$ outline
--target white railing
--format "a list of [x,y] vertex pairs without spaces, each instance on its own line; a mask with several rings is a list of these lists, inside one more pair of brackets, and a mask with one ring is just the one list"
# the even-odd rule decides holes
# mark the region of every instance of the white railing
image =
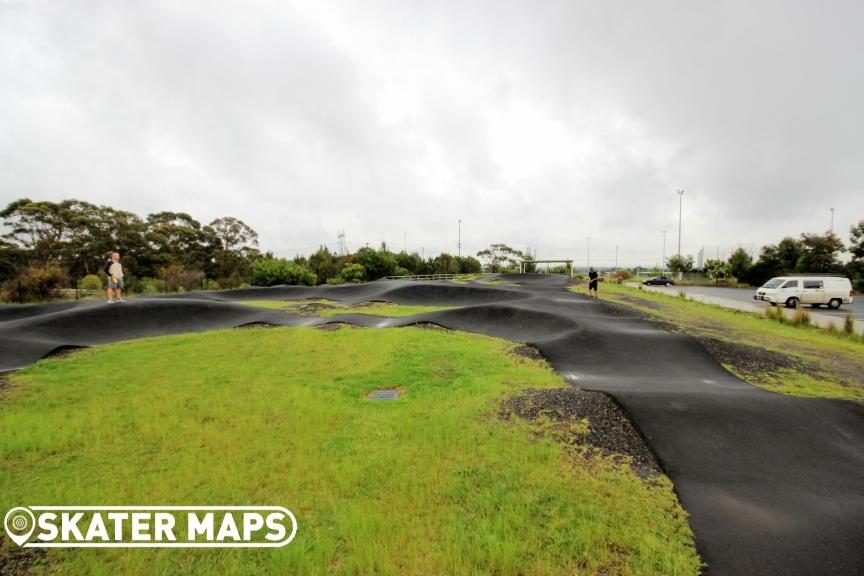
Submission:
[[478,274],[428,274],[426,275],[411,275],[391,276],[387,276],[382,279],[387,280],[402,280],[425,281],[448,280],[454,280],[466,277],[474,277]]

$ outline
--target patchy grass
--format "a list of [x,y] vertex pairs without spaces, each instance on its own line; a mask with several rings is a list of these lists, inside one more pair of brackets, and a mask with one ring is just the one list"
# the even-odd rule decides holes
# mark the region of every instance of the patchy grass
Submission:
[[[802,315],[784,323],[756,314],[738,311],[655,292],[624,286],[605,284],[601,290],[604,300],[628,306],[649,319],[671,325],[676,330],[683,331],[703,340],[710,339],[762,349],[788,356],[793,366],[780,366],[754,370],[743,353],[723,360],[728,369],[750,383],[776,392],[799,396],[838,398],[864,401],[864,342],[857,338],[841,337],[828,331],[809,325],[809,317]],[[584,286],[573,286],[572,291],[587,293]]]
[[[283,505],[295,512],[300,527],[295,541],[281,549],[48,549],[46,561],[50,573],[77,574],[474,574],[698,574],[700,565],[685,516],[665,476],[647,483],[625,468],[600,460],[580,461],[550,435],[537,434],[532,423],[518,418],[503,422],[496,414],[504,399],[525,389],[562,387],[562,381],[544,364],[507,353],[513,344],[481,335],[414,329],[320,331],[308,328],[270,328],[169,336],[107,345],[40,362],[12,376],[0,400],[0,499],[4,504]],[[383,387],[404,387],[405,395],[393,402],[366,401],[368,391]]]
[[434,306],[416,306],[400,305],[387,302],[367,302],[351,305],[343,304],[336,301],[320,299],[307,299],[305,300],[251,300],[240,302],[248,305],[272,309],[283,310],[290,313],[310,316],[325,317],[351,313],[390,317],[398,317],[407,316],[448,309],[452,307]]

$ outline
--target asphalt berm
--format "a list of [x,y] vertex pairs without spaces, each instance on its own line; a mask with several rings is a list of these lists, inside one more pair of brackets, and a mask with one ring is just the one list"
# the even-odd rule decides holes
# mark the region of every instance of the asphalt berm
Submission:
[[[708,574],[739,575],[831,574],[864,575],[864,406],[853,402],[784,396],[751,386],[726,371],[702,342],[683,334],[663,330],[606,303],[568,292],[563,275],[518,275],[504,285],[381,281],[362,285],[256,288],[233,291],[190,293],[181,298],[139,298],[121,305],[94,303],[36,306],[0,310],[0,371],[23,367],[64,346],[85,346],[138,337],[258,324],[286,325],[344,323],[370,327],[395,327],[422,324],[491,335],[534,346],[565,380],[583,390],[607,393],[621,409],[672,481],[690,520]],[[460,307],[389,320],[352,313],[319,320],[232,303],[252,298],[271,299],[331,299],[348,305],[377,299],[402,304]],[[584,403],[577,392],[561,404],[575,412]],[[727,346],[718,354],[751,354]],[[554,396],[534,400],[558,404]]]

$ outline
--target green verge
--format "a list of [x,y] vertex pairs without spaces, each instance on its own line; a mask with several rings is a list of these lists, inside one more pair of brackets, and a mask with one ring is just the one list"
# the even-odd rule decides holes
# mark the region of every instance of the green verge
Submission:
[[[307,328],[262,328],[170,336],[107,345],[40,362],[12,376],[0,400],[0,502],[5,505],[285,505],[297,515],[299,528],[295,542],[279,549],[52,549],[34,572],[70,574],[506,574],[698,574],[700,566],[686,518],[666,477],[645,481],[603,459],[579,459],[560,442],[537,432],[537,423],[496,417],[502,400],[527,388],[561,387],[563,381],[546,365],[509,354],[514,344],[484,336],[416,328],[324,331]],[[402,387],[406,394],[395,402],[364,399],[370,389]]]
[[401,317],[449,309],[453,307],[435,306],[416,306],[402,305],[385,302],[368,302],[352,305],[343,304],[336,301],[321,299],[308,299],[306,300],[255,300],[241,301],[240,303],[252,306],[272,309],[283,310],[290,313],[313,316],[326,317],[343,314],[361,314],[390,317]]
[[340,314],[367,314],[371,316],[388,316],[392,317],[409,316],[442,310],[449,310],[453,306],[407,306],[385,302],[366,302],[351,305],[338,302],[334,300],[322,300],[244,300],[239,303],[262,308],[268,308],[272,310],[278,310],[306,316],[336,316]]
[[[750,371],[733,363],[723,365],[729,370],[750,383],[779,393],[798,396],[834,398],[864,401],[864,344],[859,340],[844,337],[813,326],[796,326],[779,323],[762,315],[733,310],[716,305],[706,304],[670,295],[611,284],[603,284],[600,290],[602,299],[631,307],[649,318],[673,325],[676,329],[700,338],[710,338],[738,345],[742,344],[784,355],[793,360],[797,367],[778,367],[773,370]],[[576,285],[570,288],[575,292],[586,292],[585,287]]]

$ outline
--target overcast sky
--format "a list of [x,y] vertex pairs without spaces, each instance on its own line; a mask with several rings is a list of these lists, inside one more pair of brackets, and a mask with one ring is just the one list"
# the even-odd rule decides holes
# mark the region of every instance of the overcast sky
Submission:
[[589,237],[592,264],[613,264],[616,244],[623,264],[660,262],[665,228],[668,256],[677,250],[679,189],[684,189],[682,251],[693,254],[775,242],[786,235],[827,231],[835,207],[835,229],[846,242],[850,225],[864,216],[864,1],[790,1],[441,1],[156,1],[0,0],[0,200],[78,198],[143,214],[166,210],[187,212],[204,222],[225,214],[239,217],[260,232],[262,247],[289,257],[335,241],[342,228],[351,248],[387,241],[390,246],[424,252],[456,251],[458,219],[462,219],[463,253],[472,253],[495,241],[536,248],[539,257],[585,260]]

